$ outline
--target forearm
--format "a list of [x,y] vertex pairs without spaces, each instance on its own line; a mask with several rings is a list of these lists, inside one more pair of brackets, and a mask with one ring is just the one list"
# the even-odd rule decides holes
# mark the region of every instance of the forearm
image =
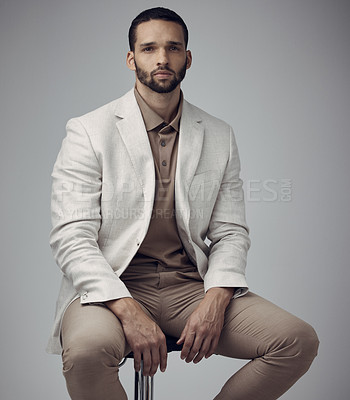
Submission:
[[203,301],[207,301],[215,304],[219,309],[223,309],[225,310],[233,296],[234,296],[235,288],[229,287],[215,287],[208,290],[205,295]]
[[143,312],[140,306],[133,298],[127,297],[123,297],[123,298],[112,300],[105,302],[106,305],[114,314],[120,320],[122,324],[135,319],[140,311]]
[[245,276],[245,271],[247,260],[247,254],[250,247],[249,229],[245,217],[245,207],[243,187],[243,181],[239,178],[240,170],[240,164],[237,146],[232,129],[230,129],[230,155],[221,182],[215,205],[212,213],[207,233],[207,236],[210,241],[210,250],[208,260],[208,268],[204,278],[204,285],[206,291],[214,287],[227,286],[239,288],[248,288]]

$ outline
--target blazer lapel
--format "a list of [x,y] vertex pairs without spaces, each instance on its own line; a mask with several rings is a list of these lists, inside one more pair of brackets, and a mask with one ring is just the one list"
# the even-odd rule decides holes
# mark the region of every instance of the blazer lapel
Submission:
[[154,197],[155,183],[155,174],[153,157],[147,133],[140,110],[138,106],[132,89],[121,98],[119,100],[116,107],[115,114],[118,118],[116,125],[128,152],[138,180],[143,190],[146,201],[153,201]]
[[188,199],[188,192],[200,159],[204,137],[204,129],[201,123],[201,118],[196,114],[195,110],[188,102],[184,101],[182,115],[180,124],[179,143],[175,182],[175,201],[178,219],[178,224],[180,229],[183,228],[189,233],[189,227],[190,209]]

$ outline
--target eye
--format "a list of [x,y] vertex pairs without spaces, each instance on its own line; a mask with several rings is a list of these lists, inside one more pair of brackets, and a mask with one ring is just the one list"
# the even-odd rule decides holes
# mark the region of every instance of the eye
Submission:
[[180,49],[176,46],[171,46],[170,49],[170,51],[177,51]]
[[151,47],[146,47],[142,49],[142,51],[148,53],[146,52],[150,52],[154,49]]

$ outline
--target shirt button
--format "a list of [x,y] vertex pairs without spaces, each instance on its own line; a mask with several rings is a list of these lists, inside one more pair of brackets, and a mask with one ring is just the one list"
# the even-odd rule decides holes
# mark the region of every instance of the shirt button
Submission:
[[163,159],[162,164],[163,166],[167,166],[167,162],[164,160]]
[[164,140],[161,141],[161,146],[164,147],[166,146],[166,144]]

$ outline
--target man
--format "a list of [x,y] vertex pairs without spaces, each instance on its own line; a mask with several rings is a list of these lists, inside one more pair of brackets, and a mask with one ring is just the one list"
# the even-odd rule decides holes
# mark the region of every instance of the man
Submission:
[[62,353],[64,374],[72,400],[98,400],[126,399],[126,395],[118,377],[118,364],[129,351],[134,351],[134,369],[139,370],[142,357],[144,362],[144,374],[153,376],[159,368],[165,372],[167,360],[165,334],[177,337],[182,345],[181,359],[196,363],[215,354],[252,360],[225,383],[215,399],[277,399],[307,371],[317,352],[318,340],[314,330],[306,323],[249,291],[244,274],[247,254],[250,244],[245,216],[242,182],[239,178],[240,164],[234,134],[227,124],[207,114],[184,100],[179,86],[192,62],[191,52],[187,50],[188,34],[185,23],[175,12],[164,8],[154,8],[143,12],[133,21],[129,32],[130,50],[127,55],[127,65],[136,75],[135,88],[121,98],[81,117],[70,120],[67,125],[67,133],[53,171],[52,220],[51,245],[57,262],[64,274],[58,301],[54,331],[47,350],[54,353]]

